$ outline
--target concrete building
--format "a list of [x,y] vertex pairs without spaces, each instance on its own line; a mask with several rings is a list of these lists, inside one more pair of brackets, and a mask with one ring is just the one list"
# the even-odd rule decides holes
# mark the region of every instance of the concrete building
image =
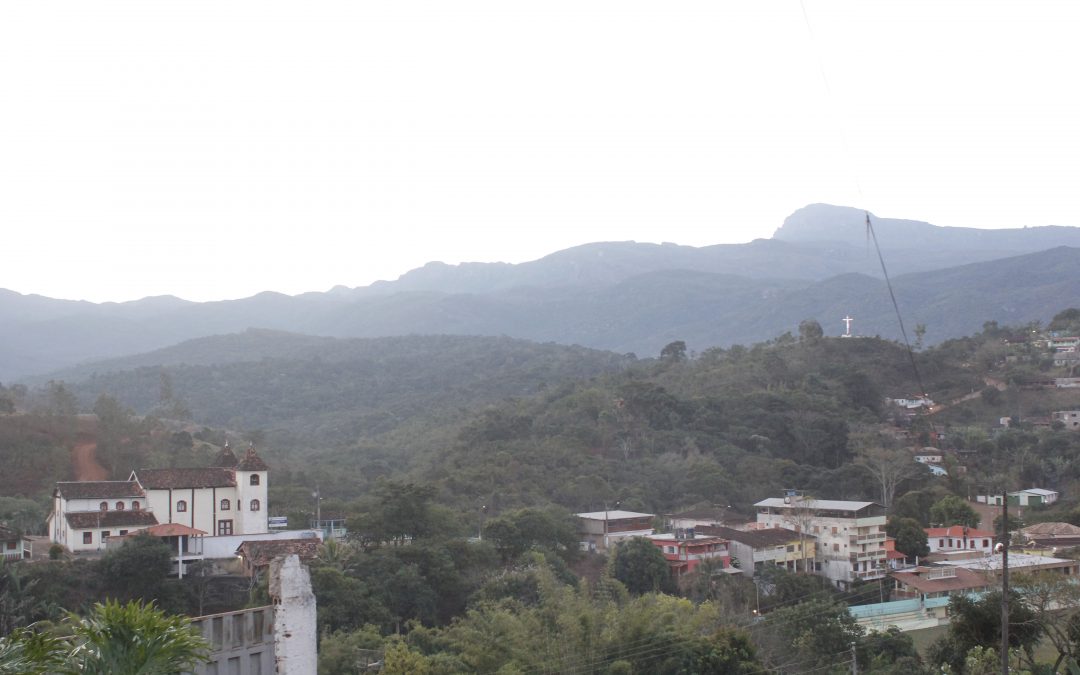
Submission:
[[885,509],[875,502],[864,502],[814,499],[791,491],[787,497],[764,499],[756,504],[758,523],[763,526],[787,528],[816,537],[816,564],[820,565],[820,572],[839,587],[846,588],[856,581],[882,579],[887,571],[887,554],[885,546]]
[[646,537],[660,549],[668,563],[673,576],[677,578],[693,571],[704,561],[711,561],[719,563],[720,567],[726,569],[731,568],[731,560],[727,540],[719,537],[697,534],[690,530],[682,530],[671,533],[653,534]]
[[1065,429],[1073,431],[1080,430],[1080,410],[1069,410],[1065,411],[1056,411],[1051,414],[1052,422],[1059,422],[1063,424]]
[[751,575],[763,569],[768,565],[783,567],[790,571],[816,571],[815,564],[817,559],[816,546],[816,536],[802,534],[791,529],[775,527],[744,531],[725,527],[703,527],[700,531],[704,534],[722,537],[728,540],[728,548],[733,559],[738,561],[741,568],[746,574]]
[[232,612],[199,617],[192,620],[193,626],[210,645],[209,661],[195,670],[196,675],[310,675],[317,672],[317,631],[316,604],[307,569],[295,555],[275,559],[271,564],[269,590],[273,605]]
[[993,550],[995,533],[957,525],[945,528],[924,528],[931,554],[943,551],[973,550],[986,553]]
[[645,537],[654,533],[653,524],[654,514],[642,513],[620,510],[609,510],[597,512],[578,513],[580,541],[581,549],[589,551],[604,551],[624,539],[637,536]]
[[53,509],[47,519],[47,526],[51,540],[64,546],[72,552],[95,551],[104,550],[109,537],[125,535],[132,531],[158,524],[154,514],[148,510],[146,494],[137,481],[84,481],[80,482],[58,482],[53,493]]

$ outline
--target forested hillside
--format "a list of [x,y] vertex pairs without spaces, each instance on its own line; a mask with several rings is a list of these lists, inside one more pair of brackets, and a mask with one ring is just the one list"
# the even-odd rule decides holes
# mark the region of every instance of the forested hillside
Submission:
[[[166,297],[100,304],[54,300],[0,290],[0,382],[37,375],[36,384],[47,380],[50,371],[90,361],[142,353],[196,338],[258,328],[334,337],[377,337],[417,334],[496,335],[653,355],[671,340],[684,339],[693,351],[763,341],[790,329],[807,316],[817,316],[829,334],[840,334],[844,315],[855,316],[858,334],[900,338],[877,260],[868,246],[861,210],[816,205],[794,213],[772,239],[741,244],[695,247],[624,242],[603,242],[574,247],[524,264],[431,264],[372,286],[290,296],[269,292],[238,300],[197,303]],[[927,345],[977,331],[984,321],[1017,324],[1044,318],[1080,290],[1080,229],[1059,227],[988,231],[936,227],[930,224],[878,219],[876,229],[903,309],[912,322],[925,324]]]

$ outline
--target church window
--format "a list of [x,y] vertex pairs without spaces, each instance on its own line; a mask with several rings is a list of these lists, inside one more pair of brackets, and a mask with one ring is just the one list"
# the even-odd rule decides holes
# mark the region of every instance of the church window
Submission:
[[233,534],[233,520],[218,520],[218,536],[228,536]]
[[116,511],[121,511],[125,510],[125,506],[123,502],[121,501],[117,501],[115,507]]
[[226,499],[222,499],[220,502],[220,511],[226,511],[230,510],[231,506],[230,500]]
[[259,511],[261,507],[259,499],[254,499],[250,501],[250,511]]
[[257,473],[250,476],[249,483],[252,486],[256,486],[260,485],[260,477]]
[[135,510],[140,510],[141,506],[139,501],[133,501],[132,504],[132,509]]
[[99,509],[102,511],[108,511],[108,503],[104,501],[99,504]]
[[176,504],[176,512],[187,512],[187,502],[184,500],[179,500]]

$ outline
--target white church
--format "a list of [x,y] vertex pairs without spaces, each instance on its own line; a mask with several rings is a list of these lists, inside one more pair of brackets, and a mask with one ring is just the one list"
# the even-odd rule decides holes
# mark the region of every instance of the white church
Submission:
[[168,534],[202,536],[258,535],[269,532],[267,510],[268,467],[251,446],[239,461],[227,443],[210,467],[192,468],[139,469],[132,472],[127,481],[86,481],[57,483],[53,497],[53,510],[47,522],[51,540],[74,552],[104,550],[109,538],[123,536],[147,529]]

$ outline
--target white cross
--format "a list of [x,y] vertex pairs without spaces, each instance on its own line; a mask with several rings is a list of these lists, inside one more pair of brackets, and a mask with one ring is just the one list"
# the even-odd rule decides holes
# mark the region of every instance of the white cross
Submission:
[[851,336],[850,329],[851,323],[854,319],[849,316],[844,316],[846,317],[842,320],[846,323],[846,327],[845,336]]

